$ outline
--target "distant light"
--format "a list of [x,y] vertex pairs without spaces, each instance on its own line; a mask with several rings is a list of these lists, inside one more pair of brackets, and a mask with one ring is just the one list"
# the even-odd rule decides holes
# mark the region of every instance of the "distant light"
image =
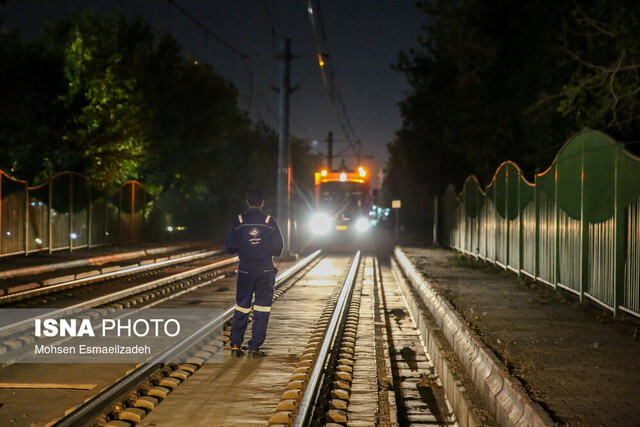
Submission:
[[322,170],[321,172],[321,176],[327,176],[328,173],[327,170]]
[[77,234],[75,233],[71,233],[70,235],[71,239],[75,239],[77,238]]
[[41,244],[42,244],[42,240],[40,238],[36,238],[35,241],[36,243]]
[[177,229],[176,230],[180,231],[184,231],[186,228],[183,226],[179,226],[175,228]]
[[31,206],[35,206],[37,204],[35,202],[31,202]]
[[341,182],[345,182],[347,180],[347,176],[344,172],[340,174],[340,180]]
[[168,226],[167,229],[167,231],[171,232],[173,231],[173,227],[172,226]]
[[105,235],[108,236],[111,234],[107,231],[106,233],[105,231]]
[[38,205],[41,206],[43,205],[43,202],[38,202]]
[[199,63],[196,59],[194,62],[195,65],[199,65]]
[[309,222],[309,226],[314,235],[323,235],[327,234],[330,230],[332,225],[332,220],[327,214],[323,213],[317,213],[311,217]]
[[362,167],[360,167],[358,168],[359,174],[361,177],[365,177],[367,173],[365,169]]
[[7,236],[11,236],[11,232],[9,231],[7,231],[6,234]]
[[357,231],[362,232],[366,232],[370,227],[370,221],[366,218],[359,218],[356,222],[356,227]]

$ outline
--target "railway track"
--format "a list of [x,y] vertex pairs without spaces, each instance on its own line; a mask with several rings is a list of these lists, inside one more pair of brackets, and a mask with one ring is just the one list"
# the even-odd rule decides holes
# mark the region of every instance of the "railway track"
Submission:
[[[411,316],[403,306],[402,296],[388,267],[379,265],[377,258],[359,253],[354,255],[314,254],[278,276],[267,342],[264,347],[270,356],[259,361],[230,358],[225,337],[215,333],[229,321],[233,313],[235,278],[212,272],[215,268],[194,267],[183,288],[166,278],[144,284],[130,295],[104,295],[92,303],[82,302],[90,310],[96,307],[125,307],[124,300],[157,307],[218,307],[222,313],[193,333],[144,364],[109,366],[111,374],[61,404],[66,406],[51,408],[31,417],[60,426],[93,425],[122,427],[144,425],[321,425],[335,423],[345,425],[454,425],[456,421],[433,366],[425,353]],[[92,374],[78,375],[78,364],[69,365],[65,376],[79,383]],[[10,378],[25,374],[24,364],[4,368]],[[45,365],[29,373],[32,381],[39,381]],[[234,269],[234,260],[225,260],[220,268]],[[174,291],[162,291],[167,286],[178,286]],[[90,372],[101,367],[83,365]],[[0,382],[0,404],[5,399]],[[65,417],[55,415],[67,407]],[[81,397],[86,403],[71,405]],[[21,421],[17,415],[12,420],[19,426]],[[151,293],[149,297],[140,297],[144,292]],[[37,396],[47,394],[38,389]]]
[[[32,308],[43,308],[64,305],[64,307],[46,310],[46,318],[61,318],[72,314],[77,317],[88,315],[97,320],[114,309],[147,307],[152,307],[181,294],[205,285],[234,270],[237,263],[237,257],[221,258],[212,261],[211,258],[219,255],[220,251],[212,251],[147,265],[125,269],[88,278],[59,284],[49,289],[46,296],[36,290],[27,292],[22,297],[23,304],[18,306]],[[39,314],[16,322],[0,325],[0,344],[15,351],[37,339],[32,332],[35,319],[42,316]],[[193,265],[199,261],[204,265]]]
[[198,261],[221,256],[222,250],[214,250],[199,253],[172,257],[171,259],[131,266],[86,277],[64,281],[53,285],[30,289],[5,295],[0,295],[0,308],[17,307],[30,308],[52,306],[67,304],[79,294],[102,293],[118,288],[123,288],[129,286],[133,283],[149,280],[149,278],[170,275],[174,269],[187,267]]

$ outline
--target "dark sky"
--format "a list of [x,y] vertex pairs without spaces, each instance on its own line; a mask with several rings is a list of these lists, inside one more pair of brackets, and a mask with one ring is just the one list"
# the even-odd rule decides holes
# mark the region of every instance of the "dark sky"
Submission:
[[[292,135],[311,141],[313,147],[325,153],[327,132],[332,129],[337,140],[334,152],[344,151],[348,145],[335,111],[325,94],[317,62],[306,0],[174,0],[174,4],[182,8],[235,49],[251,57],[243,61],[237,54],[200,28],[167,0],[9,0],[0,9],[0,14],[6,17],[4,27],[18,28],[27,39],[37,36],[43,23],[89,9],[108,14],[117,8],[129,17],[136,12],[158,31],[169,31],[182,44],[184,53],[198,60],[212,64],[224,77],[234,82],[242,94],[242,106],[254,119],[261,118],[277,130],[278,95],[270,88],[278,86],[281,64],[273,57],[278,51],[281,39],[289,36],[293,54],[298,56],[292,63],[291,82],[300,88],[291,95],[290,131]],[[381,170],[386,160],[386,144],[392,140],[401,123],[397,102],[403,99],[408,86],[403,75],[390,69],[398,52],[416,45],[425,17],[416,9],[414,0],[319,0],[326,39],[325,51],[329,52],[337,88],[342,97],[347,115],[356,137],[362,141],[362,154],[375,156],[370,165],[373,170]]]

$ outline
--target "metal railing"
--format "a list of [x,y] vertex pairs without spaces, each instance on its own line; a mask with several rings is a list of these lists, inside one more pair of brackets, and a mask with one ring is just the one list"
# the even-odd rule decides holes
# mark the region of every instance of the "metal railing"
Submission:
[[74,172],[63,172],[55,175],[39,186],[29,187],[26,181],[17,180],[0,171],[0,256],[24,254],[40,251],[70,250],[87,247],[94,247],[107,244],[138,242],[143,240],[144,222],[145,212],[147,208],[148,195],[142,184],[136,181],[124,182],[116,191],[108,193],[93,188],[84,176]]
[[468,177],[460,194],[450,185],[442,201],[439,238],[443,244],[465,253],[578,295],[581,299],[588,298],[617,314],[621,311],[640,317],[640,158],[627,151],[622,144],[603,133],[586,129],[570,139],[558,153],[550,169],[535,175],[534,184],[527,181],[516,163],[506,161],[498,168],[490,184],[483,189],[475,177]]

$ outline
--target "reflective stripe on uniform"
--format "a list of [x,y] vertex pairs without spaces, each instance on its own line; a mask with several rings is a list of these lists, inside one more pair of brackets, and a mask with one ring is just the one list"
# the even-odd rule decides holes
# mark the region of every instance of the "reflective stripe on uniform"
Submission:
[[271,308],[270,306],[265,306],[255,305],[255,303],[253,307],[255,311],[264,312],[270,312]]
[[247,308],[241,307],[237,305],[235,306],[235,310],[236,310],[243,313],[249,313],[251,312],[251,308]]
[[238,215],[239,222],[242,223],[243,223],[243,220],[241,215]]
[[271,215],[267,215],[266,220],[265,218],[265,223],[266,223],[268,224],[271,217],[269,216]]

